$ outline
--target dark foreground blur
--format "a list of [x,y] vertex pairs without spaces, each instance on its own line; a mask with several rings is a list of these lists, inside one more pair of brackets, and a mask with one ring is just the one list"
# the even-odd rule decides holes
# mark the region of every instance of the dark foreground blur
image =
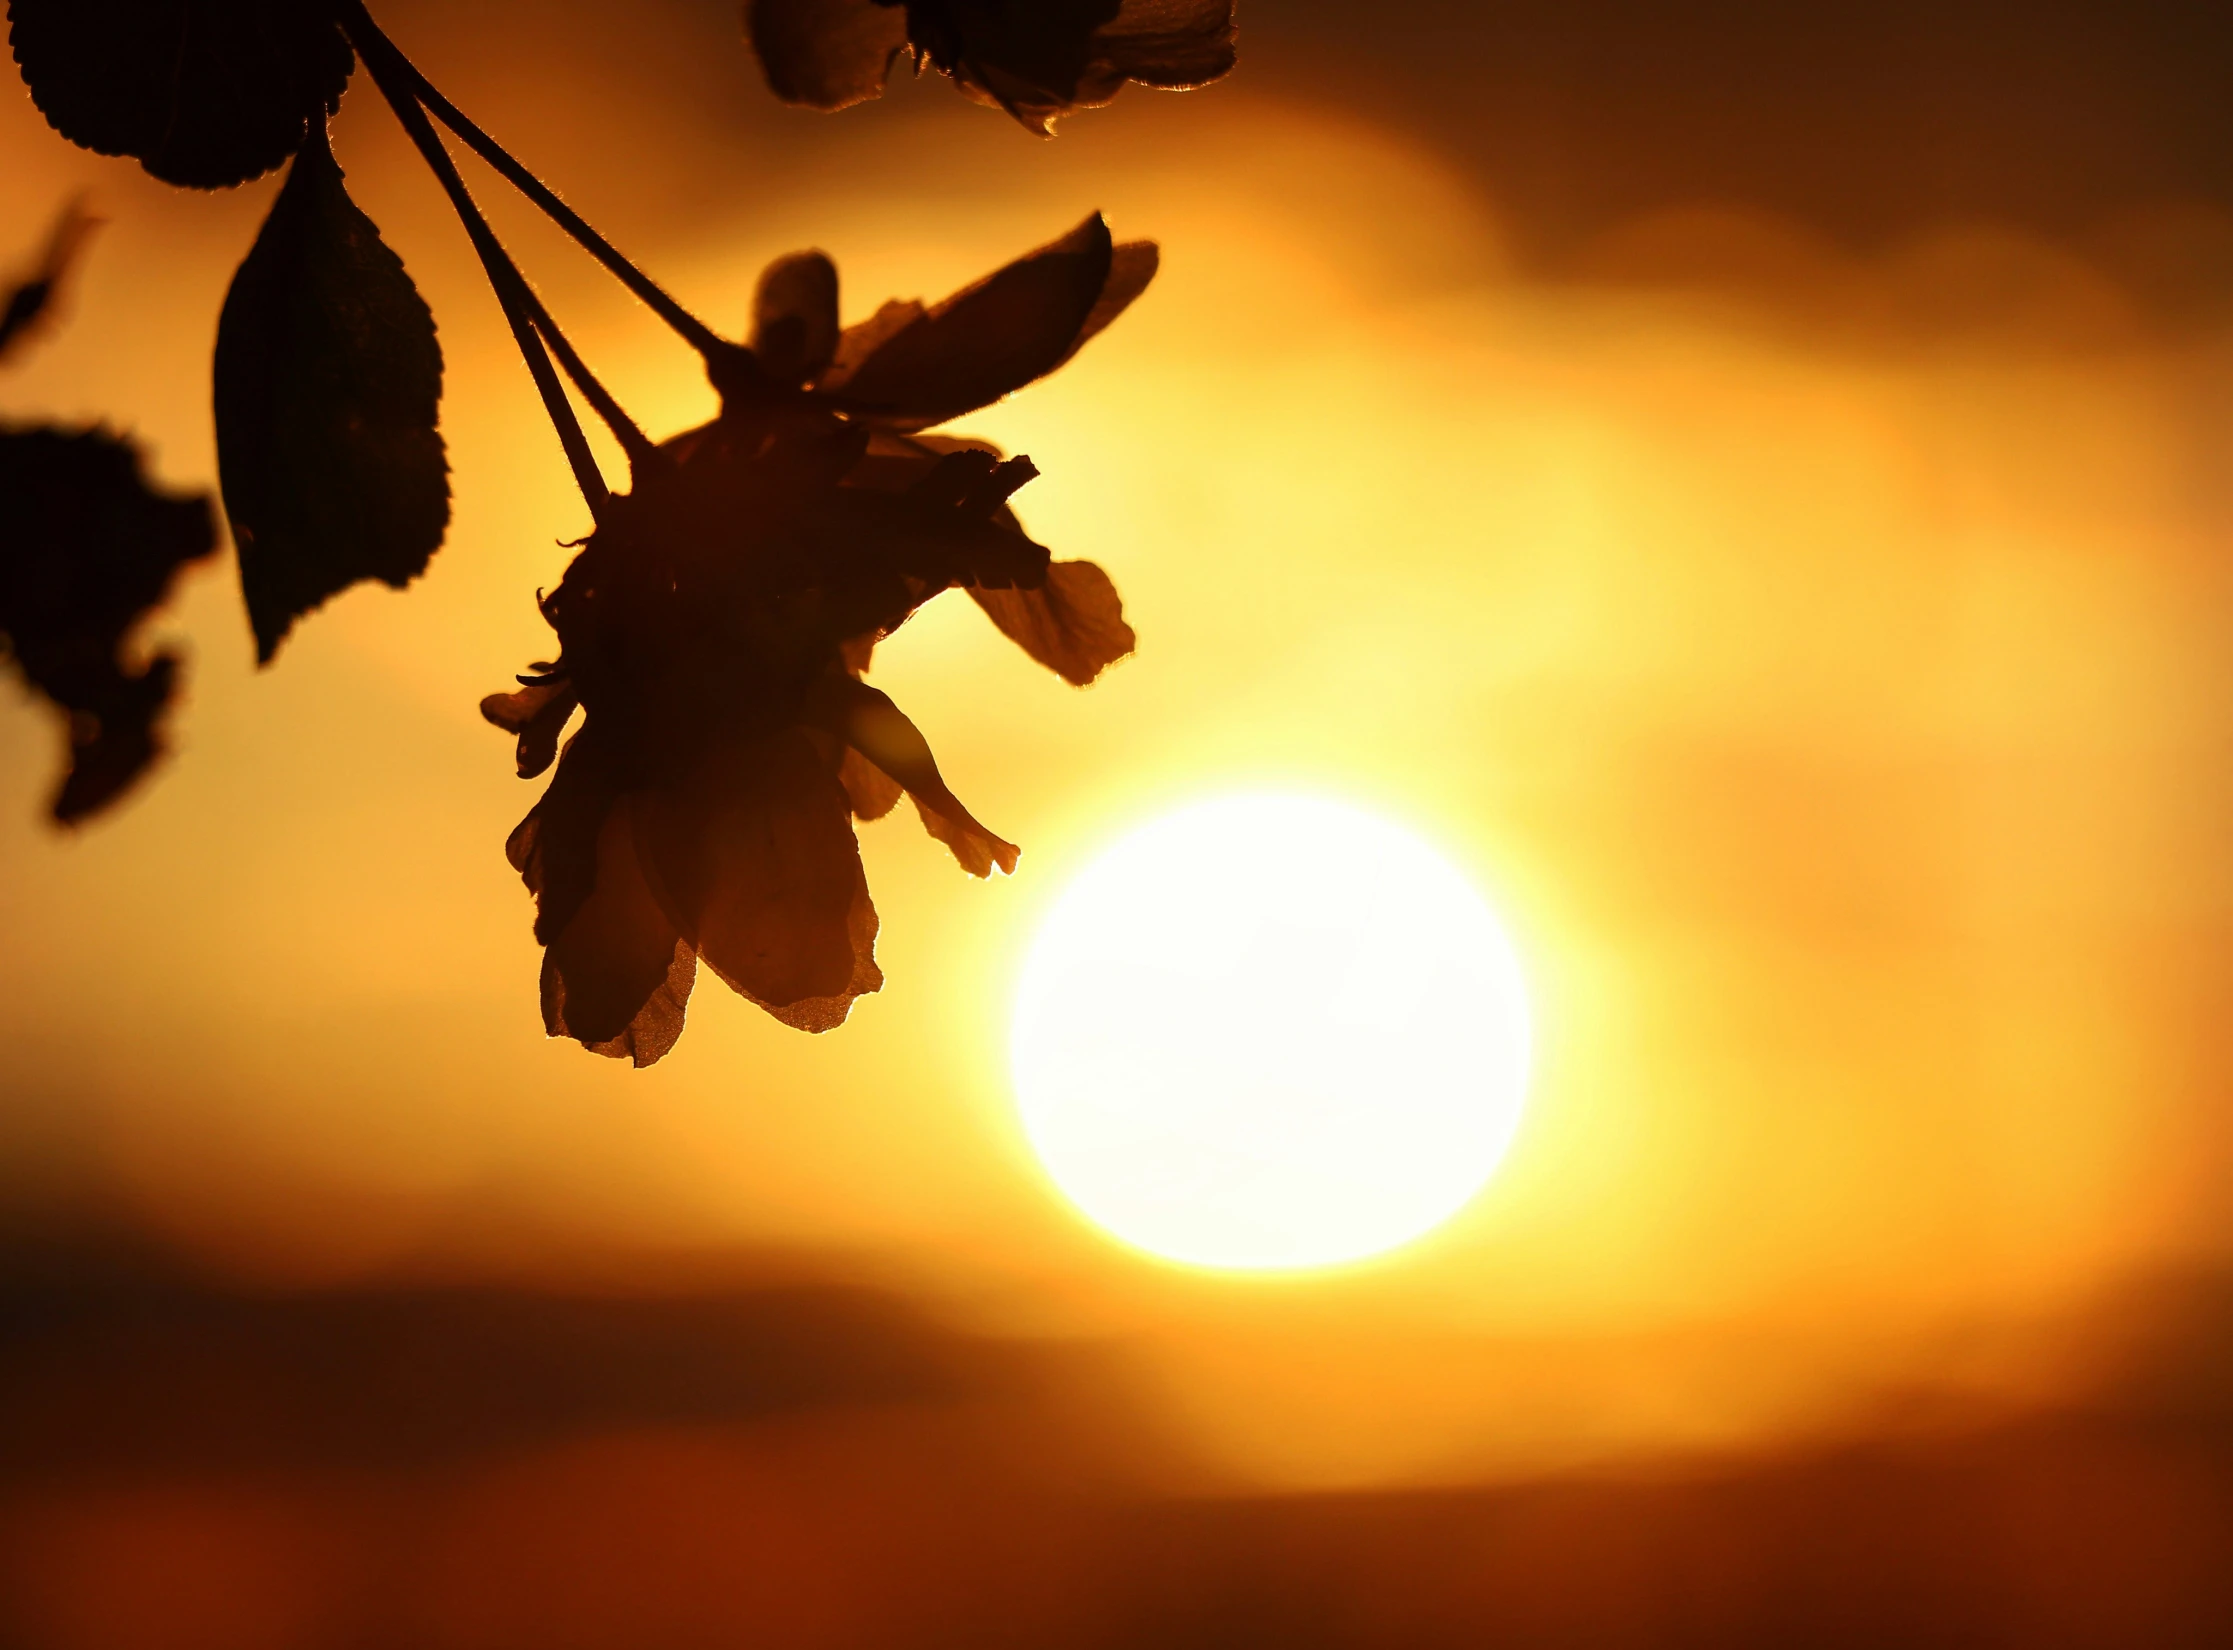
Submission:
[[1083,1646],[2200,1646],[2233,1643],[2233,1291],[2215,1284],[2158,1293],[2116,1374],[2059,1411],[1964,1425],[1907,1425],[1804,1454],[1474,1489],[1277,1498],[1183,1497],[1122,1488],[1126,1457],[1160,1449],[1152,1423],[1088,1352],[966,1337],[870,1292],[798,1286],[688,1299],[572,1299],[459,1289],[252,1297],[135,1268],[71,1271],[7,1285],[0,1343],[0,1642],[26,1650],[204,1647]]

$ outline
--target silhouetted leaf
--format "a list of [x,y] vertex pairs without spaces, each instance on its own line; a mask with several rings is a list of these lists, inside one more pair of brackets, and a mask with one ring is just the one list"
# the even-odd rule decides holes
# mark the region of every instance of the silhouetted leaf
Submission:
[[355,60],[326,8],[309,0],[10,0],[12,50],[39,109],[64,137],[102,154],[135,156],[153,176],[197,188],[226,188],[278,167],[337,108]]
[[1157,256],[1152,242],[1113,247],[1105,221],[1096,213],[1067,234],[928,309],[915,302],[889,302],[871,319],[843,332],[832,364],[814,386],[834,407],[879,425],[902,430],[923,429],[989,404],[1062,365],[1088,338],[1112,321],[1153,278]]
[[837,109],[879,95],[902,48],[951,78],[968,96],[1008,112],[1032,130],[1047,134],[1059,114],[1108,102],[1128,80],[1171,90],[1199,86],[1223,76],[1234,64],[1235,24],[1231,0],[841,0],[750,0],[746,26],[772,90],[786,101],[824,109]]
[[207,499],[164,495],[148,488],[137,448],[106,432],[0,428],[0,629],[24,678],[68,715],[69,767],[50,809],[56,821],[72,824],[110,803],[145,771],[162,749],[159,723],[173,693],[178,661],[161,654],[142,667],[125,662],[123,644],[141,618],[164,599],[179,568],[212,552],[216,536]]
[[87,214],[81,202],[71,202],[59,216],[34,272],[8,292],[5,302],[0,304],[0,363],[50,321],[63,284],[80,250],[101,221]]
[[220,477],[260,660],[268,661],[295,619],[354,583],[371,578],[399,588],[423,571],[446,532],[449,514],[446,458],[437,422],[443,363],[431,315],[396,256],[349,198],[322,132],[304,146],[254,246],[235,277],[220,319],[215,368],[215,402]]

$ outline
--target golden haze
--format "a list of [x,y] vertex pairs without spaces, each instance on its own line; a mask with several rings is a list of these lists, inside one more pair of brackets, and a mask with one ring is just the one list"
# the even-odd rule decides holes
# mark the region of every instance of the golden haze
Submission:
[[[1991,1331],[2051,1318],[2128,1274],[2215,1257],[2228,1173],[2220,999],[2227,943],[2226,334],[2157,328],[2099,262],[1989,223],[1955,224],[1855,258],[1776,218],[1707,208],[1625,223],[1555,284],[1511,265],[1493,201],[1428,147],[1267,88],[1122,102],[1040,147],[925,90],[833,123],[764,119],[743,135],[618,77],[597,106],[538,97],[558,44],[506,66],[466,24],[405,6],[391,22],[437,77],[699,310],[736,329],[767,257],[819,243],[845,271],[849,319],[890,294],[937,295],[1101,206],[1121,233],[1161,239],[1166,271],[1138,310],[1055,379],[967,424],[1045,471],[1017,502],[1037,537],[1112,569],[1144,644],[1082,697],[1019,661],[963,602],[939,603],[878,657],[965,795],[1026,853],[1017,880],[974,886],[907,822],[865,833],[890,982],[839,1035],[809,1041],[708,992],[678,1053],[643,1076],[539,1036],[528,906],[499,849],[531,797],[473,705],[545,646],[531,602],[587,524],[463,243],[364,87],[336,127],[353,190],[406,258],[443,324],[458,514],[448,547],[408,600],[366,589],[333,604],[257,676],[226,569],[199,576],[179,618],[195,662],[179,757],[121,817],[64,841],[35,825],[54,732],[28,705],[0,717],[0,1012],[8,1185],[26,1220],[127,1219],[217,1267],[292,1286],[396,1276],[663,1290],[784,1264],[892,1284],[975,1326],[1121,1346],[1216,1478],[1281,1485],[1432,1480],[1835,1427],[1870,1393],[1924,1377],[2022,1394],[2058,1373]],[[1006,1108],[1006,996],[1038,913],[1097,847],[1165,806],[1270,782],[1354,798],[1413,824],[1477,875],[1516,932],[1539,1009],[1540,1063],[1528,1120],[1499,1180],[1443,1234],[1381,1265],[1282,1284],[1160,1271],[1088,1233],[1035,1172]],[[206,359],[222,288],[274,185],[192,199],[65,147],[20,98],[0,109],[0,219],[27,246],[59,198],[86,185],[107,215],[67,329],[4,385],[8,411],[109,416],[146,434],[173,483],[210,484]],[[503,203],[554,307],[642,420],[662,434],[704,415],[711,397],[649,318]],[[2186,246],[2233,241],[2233,225],[2196,208],[2137,226]]]

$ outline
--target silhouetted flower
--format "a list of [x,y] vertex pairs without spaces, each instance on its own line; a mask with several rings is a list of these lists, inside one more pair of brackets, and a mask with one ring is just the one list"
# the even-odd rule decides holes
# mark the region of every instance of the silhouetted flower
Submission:
[[1226,74],[1236,61],[1233,0],[750,0],[746,14],[748,32],[772,90],[785,101],[833,111],[881,95],[896,59],[910,52],[919,73],[926,64],[947,75],[971,98],[1004,109],[1029,128],[1047,134],[1056,116],[1109,102],[1127,81],[1168,89],[1199,87]]
[[[920,731],[888,698],[861,680],[876,643],[942,590],[964,588],[1030,654],[1081,685],[1134,644],[1112,584],[1091,562],[1057,563],[1021,530],[1006,502],[1036,472],[1027,460],[919,433],[1053,370],[1142,290],[1155,269],[1152,245],[1113,246],[1099,218],[935,307],[889,303],[866,323],[839,330],[835,268],[818,252],[779,260],[761,280],[751,343],[723,371],[721,416],[666,443],[616,498],[542,609],[561,641],[558,661],[483,703],[485,717],[516,735],[523,777],[558,766],[546,794],[509,840],[509,857],[537,898],[546,1029],[644,1066],[678,1037],[697,961],[789,1025],[820,1032],[843,1021],[854,998],[881,985],[872,945],[878,928],[851,825],[912,796],[928,830],[975,876],[1014,869],[1018,850],[979,822],[948,788]],[[559,743],[577,707],[586,720],[559,756]]]
[[[167,654],[133,665],[122,656],[129,632],[164,599],[180,567],[213,551],[216,533],[207,499],[162,495],[147,486],[136,446],[105,431],[0,425],[0,642],[24,678],[66,716],[69,764],[50,809],[58,823],[75,823],[113,801],[150,766],[161,750],[160,721],[174,693],[178,662]],[[0,307],[0,347],[22,340],[39,324],[92,222],[73,206],[59,220],[37,274],[11,290]]]

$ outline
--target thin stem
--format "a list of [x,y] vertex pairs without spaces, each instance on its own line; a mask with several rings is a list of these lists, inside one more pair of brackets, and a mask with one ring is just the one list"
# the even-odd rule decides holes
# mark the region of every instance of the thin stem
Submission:
[[365,62],[377,86],[451,200],[477,250],[592,515],[602,515],[610,496],[585,434],[539,334],[536,313],[542,307],[478,209],[446,148],[416,98],[408,66],[371,21],[360,0],[341,0],[337,8],[343,28]]
[[689,344],[709,359],[734,353],[738,346],[723,338],[684,307],[592,227],[559,196],[437,90],[372,21],[359,0],[343,0],[352,33],[360,26],[375,40],[396,74],[407,79],[413,96],[478,155],[552,219]]
[[656,453],[656,446],[589,369],[531,288],[525,290],[534,326],[573,383],[606,424],[628,458],[633,471]]

